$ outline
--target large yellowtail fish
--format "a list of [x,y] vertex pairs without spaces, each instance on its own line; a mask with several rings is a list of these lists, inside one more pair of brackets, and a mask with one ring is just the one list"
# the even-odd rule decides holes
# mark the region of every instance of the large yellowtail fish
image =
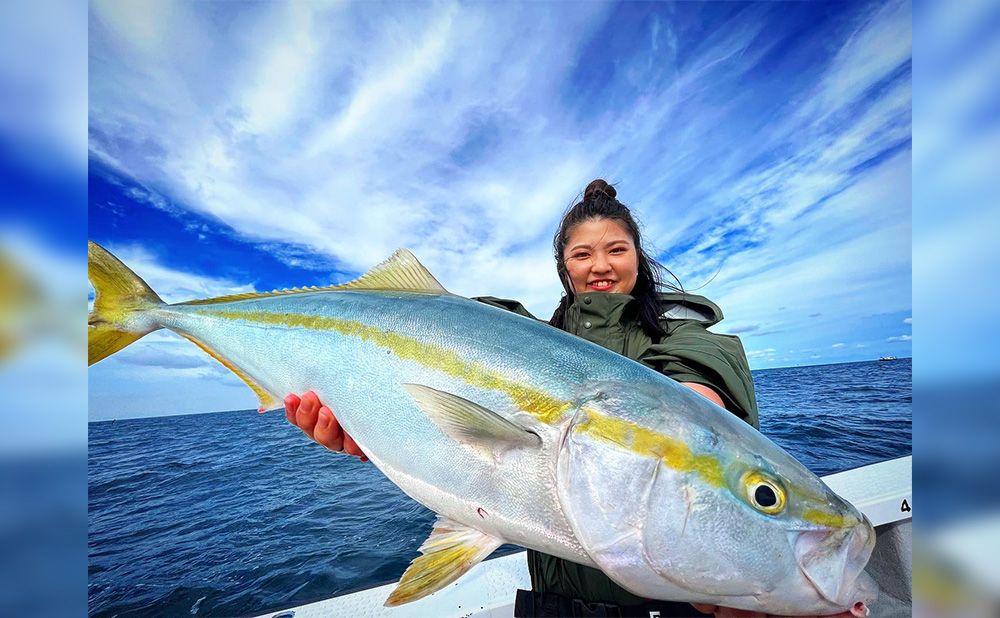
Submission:
[[869,522],[795,459],[737,417],[643,365],[544,324],[449,293],[404,249],[354,282],[332,287],[245,294],[166,305],[145,283],[105,249],[89,243],[89,275],[97,294],[89,321],[89,364],[97,362],[157,328],[168,328],[196,344],[244,380],[260,398],[261,410],[280,407],[283,394],[314,389],[377,467],[404,492],[439,515],[432,532],[386,602],[390,606],[414,601],[449,584],[504,543],[514,543],[596,568],[641,597],[708,603],[780,614],[830,614],[874,601],[875,584],[863,571],[876,537]]

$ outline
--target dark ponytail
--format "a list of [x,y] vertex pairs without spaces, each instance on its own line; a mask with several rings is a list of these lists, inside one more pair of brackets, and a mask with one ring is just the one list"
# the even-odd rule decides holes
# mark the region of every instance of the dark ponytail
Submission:
[[[596,179],[589,183],[584,191],[582,201],[572,206],[564,215],[554,237],[553,248],[558,274],[565,292],[549,323],[561,329],[565,326],[566,311],[573,301],[575,292],[565,265],[564,252],[570,233],[575,226],[585,221],[607,219],[618,221],[632,237],[637,252],[638,272],[636,283],[631,294],[639,304],[639,321],[645,331],[656,340],[665,335],[658,320],[661,312],[658,293],[664,286],[661,275],[664,271],[669,272],[643,249],[638,225],[627,207],[616,199],[617,193],[615,188],[602,179]],[[667,285],[669,289],[681,291],[679,287]]]

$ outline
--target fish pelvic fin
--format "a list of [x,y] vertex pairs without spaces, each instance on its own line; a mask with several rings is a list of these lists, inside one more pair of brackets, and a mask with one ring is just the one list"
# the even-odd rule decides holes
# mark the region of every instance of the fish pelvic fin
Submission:
[[143,280],[108,251],[93,241],[88,241],[88,276],[95,290],[94,306],[88,317],[88,365],[92,365],[122,349],[161,326],[142,316],[143,311],[163,304],[162,300]]
[[413,560],[402,576],[398,584],[385,602],[386,607],[401,605],[424,597],[443,588],[457,579],[503,544],[502,540],[438,514],[432,533],[419,549],[422,555]]
[[447,435],[458,442],[472,447],[487,458],[494,458],[497,451],[518,447],[538,447],[542,442],[537,434],[506,419],[494,412],[473,402],[458,396],[422,385],[414,384],[401,385],[413,399],[419,408]]

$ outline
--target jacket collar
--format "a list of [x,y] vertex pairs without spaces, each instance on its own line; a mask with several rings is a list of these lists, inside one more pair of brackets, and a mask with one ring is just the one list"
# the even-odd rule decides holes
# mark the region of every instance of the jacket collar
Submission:
[[565,315],[564,330],[623,355],[627,355],[629,334],[641,329],[636,318],[638,311],[638,303],[631,295],[600,292],[576,294]]
[[[577,293],[570,307],[570,316],[589,316],[595,324],[607,325],[619,323],[624,319],[633,319],[638,312],[638,302],[632,295],[600,292]],[[661,316],[668,320],[694,320],[700,322],[707,327],[720,322],[724,317],[720,308],[713,302],[701,295],[678,292],[666,292],[659,294],[661,306]]]

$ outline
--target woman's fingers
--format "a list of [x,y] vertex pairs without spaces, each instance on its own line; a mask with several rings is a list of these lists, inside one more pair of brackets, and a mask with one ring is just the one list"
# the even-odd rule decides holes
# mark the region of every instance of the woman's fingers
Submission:
[[353,456],[359,457],[363,461],[368,461],[368,460],[364,453],[349,434],[344,433],[344,452],[345,452]]
[[296,415],[296,425],[311,438],[313,438],[315,426],[318,418],[318,412],[320,405],[318,398],[312,391],[307,391],[302,397]]
[[342,428],[330,408],[322,405],[314,391],[307,391],[301,398],[294,394],[289,394],[284,400],[286,417],[290,422],[298,427],[312,439],[330,450],[337,452],[345,452],[355,457],[359,457],[361,461],[368,461],[367,457],[357,444]]
[[315,441],[332,451],[339,452],[344,450],[344,434],[338,422],[330,409],[325,406],[321,406],[318,413],[318,418],[313,437]]
[[297,395],[293,394],[289,394],[284,400],[285,411],[287,420],[293,424],[296,424],[296,413],[301,401]]

